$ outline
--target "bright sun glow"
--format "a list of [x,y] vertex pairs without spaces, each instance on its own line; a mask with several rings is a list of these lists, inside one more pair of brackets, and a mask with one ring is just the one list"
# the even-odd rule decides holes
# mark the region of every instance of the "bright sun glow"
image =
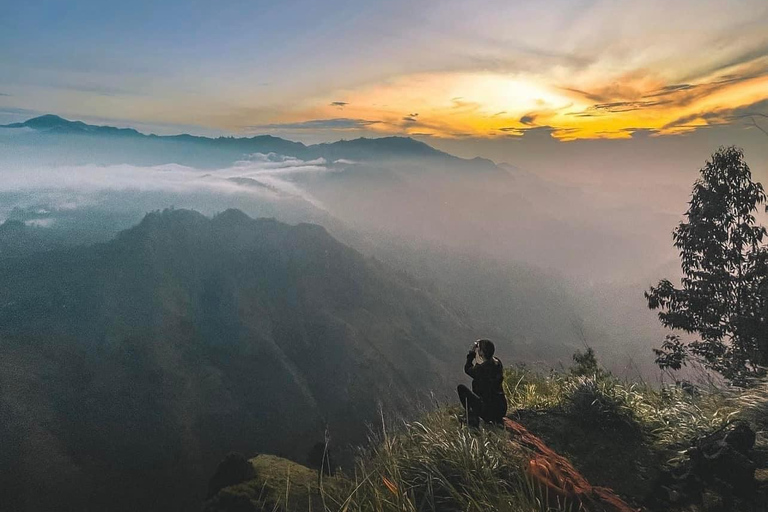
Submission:
[[[298,119],[335,117],[339,115],[338,108],[331,105],[331,98],[343,97],[346,104],[343,110],[343,117],[365,120],[369,129],[384,133],[426,134],[438,137],[520,137],[528,130],[539,128],[549,129],[553,137],[563,140],[586,138],[627,138],[640,129],[661,135],[685,133],[700,127],[725,122],[732,117],[734,110],[768,98],[768,76],[746,76],[747,67],[755,63],[747,63],[740,69],[730,69],[728,74],[711,75],[684,85],[668,83],[648,72],[634,71],[604,78],[600,83],[581,75],[556,79],[536,75],[485,73],[442,73],[405,75],[385,82],[350,90],[335,91],[333,95],[314,100],[316,106],[296,113]],[[572,86],[584,83],[583,89]],[[733,79],[740,73],[743,78]]]

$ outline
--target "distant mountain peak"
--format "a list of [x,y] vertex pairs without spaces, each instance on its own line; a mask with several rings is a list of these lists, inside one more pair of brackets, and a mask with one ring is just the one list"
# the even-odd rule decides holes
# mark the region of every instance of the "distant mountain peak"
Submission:
[[207,223],[208,219],[202,214],[194,210],[184,209],[166,208],[168,209],[154,211],[146,214],[140,223],[132,228],[122,232],[122,234],[129,233],[148,233],[156,231],[174,228],[186,230],[194,229],[199,225]]
[[5,128],[16,128],[27,127],[37,129],[39,130],[46,129],[74,124],[74,122],[65,119],[57,115],[51,114],[45,114],[40,116],[29,119],[26,121],[4,125]]
[[4,222],[0,224],[0,233],[7,232],[16,232],[23,231],[27,229],[27,225],[23,222],[19,220],[9,219]]
[[242,211],[242,210],[231,208],[215,216],[213,220],[217,223],[220,223],[226,225],[243,225],[254,220]]
[[384,137],[372,138],[362,137],[350,140],[339,140],[338,142],[318,144],[313,147],[323,148],[339,147],[337,148],[353,147],[359,149],[405,153],[410,154],[427,154],[431,155],[442,154],[446,154],[432,147],[425,143],[406,136],[388,136]]
[[286,232],[292,232],[298,235],[315,237],[319,235],[328,238],[332,238],[325,228],[316,224],[304,223],[292,225],[281,222],[269,217],[252,218],[239,209],[231,208],[212,217],[208,217],[198,211],[189,209],[168,208],[147,213],[139,224],[120,233],[117,238],[130,239],[158,233],[163,233],[162,239],[167,242],[168,238],[183,233],[194,233],[201,235],[211,230],[250,229],[275,229]]
[[51,126],[75,123],[72,121],[70,121],[59,116],[54,114],[45,114],[40,116],[30,119],[23,123],[24,125],[29,126]]
[[118,128],[110,126],[104,126],[90,125],[80,121],[71,121],[54,114],[45,114],[40,116],[32,118],[20,123],[16,123],[0,126],[6,128],[30,128],[38,131],[58,133],[82,133],[105,134],[136,135],[141,134],[133,128]]

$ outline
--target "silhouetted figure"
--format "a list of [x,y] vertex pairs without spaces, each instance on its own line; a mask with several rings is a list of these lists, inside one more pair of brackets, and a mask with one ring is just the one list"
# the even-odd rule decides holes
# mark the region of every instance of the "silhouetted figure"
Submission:
[[475,342],[467,356],[464,368],[465,373],[473,378],[471,390],[463,384],[457,387],[459,398],[467,414],[467,421],[470,426],[478,426],[480,417],[486,422],[501,423],[507,411],[507,403],[502,386],[504,376],[502,363],[498,358],[494,357],[495,349],[494,345],[490,340],[482,339]]

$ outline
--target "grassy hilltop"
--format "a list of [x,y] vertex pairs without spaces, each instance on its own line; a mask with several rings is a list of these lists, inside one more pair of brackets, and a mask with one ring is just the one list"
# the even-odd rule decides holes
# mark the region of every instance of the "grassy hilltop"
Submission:
[[[666,386],[659,389],[644,384],[625,382],[599,370],[541,373],[520,367],[508,369],[505,382],[511,419],[519,422],[566,458],[593,484],[611,488],[632,506],[643,510],[702,511],[728,510],[765,511],[768,445],[764,436],[768,417],[768,386],[739,391],[696,387]],[[250,460],[254,472],[248,480],[221,490],[206,503],[206,511],[488,511],[578,510],[574,503],[557,503],[525,472],[530,453],[500,427],[484,427],[473,431],[462,425],[459,408],[443,407],[414,422],[394,426],[382,425],[368,447],[360,453],[354,470],[327,476],[290,461],[262,454]],[[700,440],[746,423],[757,433],[757,441],[749,456],[756,469],[754,486],[748,489],[735,488],[725,480],[740,469],[724,458],[710,475],[691,461],[699,456],[691,447]]]

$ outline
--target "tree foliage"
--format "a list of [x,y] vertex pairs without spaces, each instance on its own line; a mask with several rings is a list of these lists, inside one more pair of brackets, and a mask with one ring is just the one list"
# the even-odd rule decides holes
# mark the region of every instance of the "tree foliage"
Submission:
[[762,185],[753,181],[742,150],[735,147],[721,148],[707,161],[694,185],[686,217],[673,232],[674,245],[679,251],[683,276],[679,288],[666,278],[644,293],[650,308],[659,311],[659,319],[665,327],[697,335],[698,339],[686,342],[678,335],[668,336],[661,349],[654,349],[660,368],[679,369],[690,358],[695,358],[736,384],[743,385],[752,377],[762,372],[761,365],[768,363],[768,271],[768,249],[764,243],[767,229],[757,222],[755,214],[767,198]]
[[577,350],[572,357],[574,364],[571,369],[571,373],[577,376],[589,376],[591,377],[603,375],[603,370],[600,368],[594,349],[588,346],[584,352]]

